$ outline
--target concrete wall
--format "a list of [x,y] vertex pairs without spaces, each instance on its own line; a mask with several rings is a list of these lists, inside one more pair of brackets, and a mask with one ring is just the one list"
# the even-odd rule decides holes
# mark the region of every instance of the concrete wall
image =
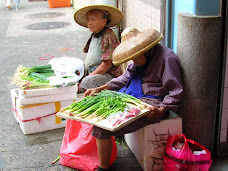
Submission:
[[[226,61],[225,78],[224,92],[223,103],[222,118],[221,123],[220,142],[228,142],[228,134],[227,136],[228,128],[228,52],[226,55]],[[226,44],[228,50],[228,43],[227,45]]]
[[[195,15],[216,15],[216,16],[220,14],[220,0],[174,0],[176,1],[171,1],[172,5],[171,4],[172,8],[167,10],[171,10],[171,19],[170,17],[171,26],[170,31],[171,29],[171,44],[169,45],[171,49],[175,52],[177,51],[177,27],[178,13],[182,12],[186,12]],[[171,0],[166,0],[169,1]]]
[[[228,9],[228,5],[226,2],[226,6],[222,9],[226,10],[226,16],[223,16],[226,18],[225,23],[225,33],[224,38],[225,36],[224,45],[224,69],[224,87],[221,88],[224,88],[223,100],[222,113],[221,121],[220,138],[220,147],[224,146],[228,147],[228,40],[227,42],[228,34],[227,30],[228,28],[228,13],[227,15]],[[221,150],[220,148],[221,152],[223,152],[225,151],[222,147]],[[228,154],[228,150],[226,150],[227,152]]]
[[222,21],[222,17],[198,16],[185,13],[180,13],[178,17],[177,54],[179,56],[183,70],[184,86],[184,98],[180,114],[183,118],[183,130],[187,137],[199,142],[213,152],[214,145],[215,125],[216,117],[217,101],[219,74],[220,60]]

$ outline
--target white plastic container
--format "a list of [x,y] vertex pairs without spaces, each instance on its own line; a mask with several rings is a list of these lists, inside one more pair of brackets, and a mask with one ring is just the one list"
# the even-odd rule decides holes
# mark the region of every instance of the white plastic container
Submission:
[[[66,120],[62,120],[62,119],[56,116],[56,112],[57,112],[62,108],[68,106],[73,103],[75,99],[73,98],[69,100],[65,100],[57,102],[57,101],[53,102],[39,103],[31,105],[21,105],[20,100],[20,95],[18,95],[18,89],[12,89],[11,91],[11,95],[12,105],[14,113],[14,116],[16,120],[19,124],[21,129],[24,134],[31,134],[44,131],[51,130],[64,127],[66,126]],[[31,98],[27,98],[28,100]]]
[[126,134],[125,135],[125,140],[127,144],[133,153],[143,169],[145,171],[162,170],[163,168],[163,155],[166,143],[167,143],[167,139],[169,136],[173,136],[177,134],[181,134],[182,132],[182,121],[181,117],[174,117],[176,118],[172,118],[165,120],[163,120],[159,123],[152,124],[138,130],[132,133]]

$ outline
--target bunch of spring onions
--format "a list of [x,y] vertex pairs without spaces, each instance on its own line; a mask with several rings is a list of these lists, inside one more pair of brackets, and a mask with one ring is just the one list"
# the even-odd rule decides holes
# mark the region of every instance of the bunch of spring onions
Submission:
[[[21,88],[22,90],[32,88],[30,89],[43,88],[48,88],[62,86],[60,85],[56,85],[54,86],[49,84],[49,77],[55,76],[54,70],[52,70],[51,64],[47,64],[49,65],[36,66],[32,66],[34,67],[27,68],[20,66],[17,69],[15,73],[13,78],[9,78],[11,79],[11,84],[15,84],[19,86],[20,90]],[[67,86],[74,85],[75,83],[74,81],[72,82],[67,83]],[[65,76],[61,78],[69,78],[72,76]]]
[[45,88],[54,87],[50,85],[49,86],[49,82],[48,78],[52,76],[55,76],[54,69],[53,71],[50,64],[47,65],[37,66],[36,66],[28,68],[21,66],[18,67],[15,73],[13,78],[9,78],[12,80],[11,84],[15,84],[19,86],[21,88],[19,89],[37,88]]
[[70,116],[77,116],[88,120],[96,117],[101,119],[105,119],[111,114],[116,113],[121,111],[122,113],[127,108],[130,106],[134,106],[141,109],[146,106],[138,99],[130,95],[109,90],[102,90],[101,92],[93,94],[95,95],[93,96],[88,96],[77,102],[72,103],[71,105],[67,107],[60,110],[60,112]]

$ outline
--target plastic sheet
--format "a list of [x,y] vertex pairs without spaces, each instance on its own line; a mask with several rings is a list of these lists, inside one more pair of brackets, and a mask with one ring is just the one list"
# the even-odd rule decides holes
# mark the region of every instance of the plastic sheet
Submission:
[[52,85],[60,85],[65,86],[69,85],[69,83],[77,82],[78,81],[83,77],[84,73],[84,67],[83,62],[82,60],[78,58],[66,57],[62,57],[60,58],[54,58],[49,61],[49,64],[51,64],[52,68],[54,71],[56,76],[50,77],[50,81],[49,84]]

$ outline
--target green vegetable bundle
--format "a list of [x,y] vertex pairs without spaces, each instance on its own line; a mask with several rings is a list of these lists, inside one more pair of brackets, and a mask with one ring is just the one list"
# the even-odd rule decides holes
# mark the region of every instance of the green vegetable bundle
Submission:
[[98,93],[97,93],[93,96],[88,96],[77,102],[72,103],[71,105],[67,107],[60,110],[61,113],[65,113],[66,115],[75,116],[75,115],[85,119],[91,119],[95,117],[97,117],[101,119],[103,119],[107,118],[110,114],[119,112],[123,112],[126,108],[133,105],[139,108],[143,108],[144,106],[140,100],[130,95],[113,91],[108,90],[104,90]]
[[48,78],[52,76],[55,76],[54,69],[53,71],[50,64],[47,65],[40,66],[36,66],[28,68],[27,68],[20,66],[17,69],[13,78],[11,78],[12,82],[11,84],[15,84],[19,86],[21,89],[36,88],[43,88],[54,87],[50,85],[49,86],[49,82]]

